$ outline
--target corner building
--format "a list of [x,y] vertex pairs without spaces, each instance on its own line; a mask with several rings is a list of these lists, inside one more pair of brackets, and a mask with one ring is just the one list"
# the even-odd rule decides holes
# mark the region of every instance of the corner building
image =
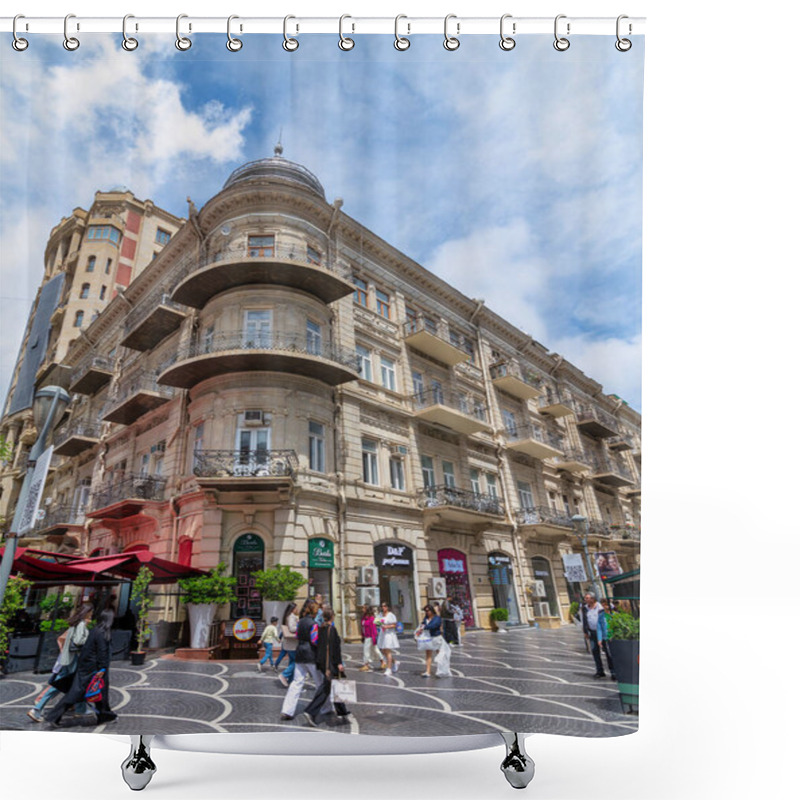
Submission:
[[[578,513],[588,518],[590,551],[615,551],[623,571],[638,566],[640,416],[618,398],[603,394],[601,385],[478,302],[468,298],[343,213],[341,199],[328,204],[321,183],[308,170],[283,158],[279,146],[274,157],[243,165],[199,212],[191,205],[188,221],[120,297],[114,299],[63,358],[75,397],[71,414],[55,433],[56,451],[70,457],[49,481],[55,505],[69,504],[77,486],[88,486],[80,546],[87,556],[146,547],[156,555],[207,569],[224,560],[237,577],[237,601],[217,613],[221,619],[262,615],[248,576],[255,570],[278,563],[292,565],[346,618],[345,635],[358,636],[357,606],[366,599],[389,601],[399,619],[413,628],[427,599],[449,591],[463,601],[469,626],[488,627],[491,608],[508,607],[511,623],[560,625],[580,587],[566,583],[561,554],[582,551],[570,517]],[[101,374],[94,365],[98,353],[110,354],[111,369]],[[184,612],[169,602],[161,612],[170,620]]]

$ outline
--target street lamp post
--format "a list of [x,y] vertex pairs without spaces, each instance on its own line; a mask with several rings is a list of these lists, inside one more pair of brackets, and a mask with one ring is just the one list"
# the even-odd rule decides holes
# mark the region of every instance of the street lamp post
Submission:
[[[581,515],[575,514],[571,519],[581,540],[587,565],[589,569],[589,574],[594,594],[599,601],[601,597],[598,584],[595,578],[596,572],[589,555],[588,546],[589,523],[587,518]],[[578,530],[578,526],[582,523],[583,531],[582,535]]]
[[[44,451],[49,432],[55,421],[60,418],[70,399],[69,395],[62,387],[48,386],[37,391],[34,397],[34,423],[39,431],[38,438],[31,448],[28,458],[26,474],[18,497],[12,524],[5,538],[5,549],[0,569],[0,608],[2,606],[15,555],[19,528],[22,522],[29,499],[33,474],[38,460]],[[42,421],[46,409],[47,417]]]

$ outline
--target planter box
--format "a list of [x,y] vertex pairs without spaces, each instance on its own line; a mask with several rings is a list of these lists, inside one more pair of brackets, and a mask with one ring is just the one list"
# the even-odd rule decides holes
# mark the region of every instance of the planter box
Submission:
[[559,617],[552,616],[540,617],[536,616],[535,619],[541,629],[557,629],[561,627],[561,621]]
[[615,672],[617,678],[621,704],[625,713],[638,713],[639,679],[639,640],[610,640],[608,643],[614,664]]
[[212,624],[217,610],[217,604],[186,604],[187,611],[190,623],[190,647],[196,649],[207,649],[209,646],[209,642]]
[[9,637],[9,651],[5,666],[5,672],[9,674],[24,671],[34,671],[40,646],[41,634],[36,633]]

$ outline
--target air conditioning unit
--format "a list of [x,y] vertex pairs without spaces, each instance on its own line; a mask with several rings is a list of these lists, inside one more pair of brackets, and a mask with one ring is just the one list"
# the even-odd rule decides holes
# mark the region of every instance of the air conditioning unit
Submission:
[[380,589],[376,586],[371,586],[367,587],[358,587],[356,590],[356,600],[358,608],[364,605],[376,607],[380,605]]
[[428,599],[444,599],[447,595],[446,578],[438,577],[431,577],[428,582]]
[[373,565],[371,566],[363,566],[358,568],[357,579],[357,584],[364,586],[377,586],[379,582],[379,576],[377,567]]
[[533,580],[530,584],[530,588],[531,594],[535,597],[545,597],[546,595],[545,586],[543,580]]
[[536,617],[547,617],[551,616],[549,602],[538,602],[534,604],[534,613]]
[[406,456],[408,453],[408,448],[403,445],[396,445],[392,444],[394,445],[390,445],[390,451],[392,455]]
[[261,426],[263,421],[263,413],[259,410],[246,410],[244,413],[244,424],[247,426]]

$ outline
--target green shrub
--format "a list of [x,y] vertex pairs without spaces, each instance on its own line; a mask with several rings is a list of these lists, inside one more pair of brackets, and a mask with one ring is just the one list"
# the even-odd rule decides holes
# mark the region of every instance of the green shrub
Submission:
[[148,568],[142,565],[131,587],[131,600],[137,605],[138,613],[136,629],[138,652],[143,652],[144,644],[152,632],[149,626],[149,610],[152,604],[153,600],[149,593],[149,586],[153,578],[153,572]]
[[570,605],[569,610],[569,614],[570,618],[576,618],[580,607],[580,605],[577,601],[573,601]]
[[489,617],[491,621],[499,622],[506,622],[509,618],[509,613],[508,609],[504,608],[495,608],[491,610]]
[[616,640],[638,640],[640,637],[640,620],[629,613],[623,612],[616,612],[607,618],[609,634],[609,639]]
[[188,604],[222,604],[233,601],[235,597],[235,591],[236,577],[222,575],[228,566],[223,561],[207,575],[181,579],[178,582],[182,592],[181,601]]
[[63,618],[59,618],[54,621],[50,620],[43,620],[39,622],[39,626],[40,632],[48,632],[52,631],[58,633],[60,633],[68,629],[69,626],[67,620]]
[[0,661],[4,661],[8,653],[9,638],[13,630],[13,620],[17,612],[24,608],[27,589],[31,586],[32,582],[17,576],[11,576],[8,581],[0,613]]
[[281,601],[290,602],[296,599],[297,589],[306,584],[306,580],[301,573],[292,570],[286,565],[277,564],[273,567],[251,573],[255,580],[255,586],[265,601]]

